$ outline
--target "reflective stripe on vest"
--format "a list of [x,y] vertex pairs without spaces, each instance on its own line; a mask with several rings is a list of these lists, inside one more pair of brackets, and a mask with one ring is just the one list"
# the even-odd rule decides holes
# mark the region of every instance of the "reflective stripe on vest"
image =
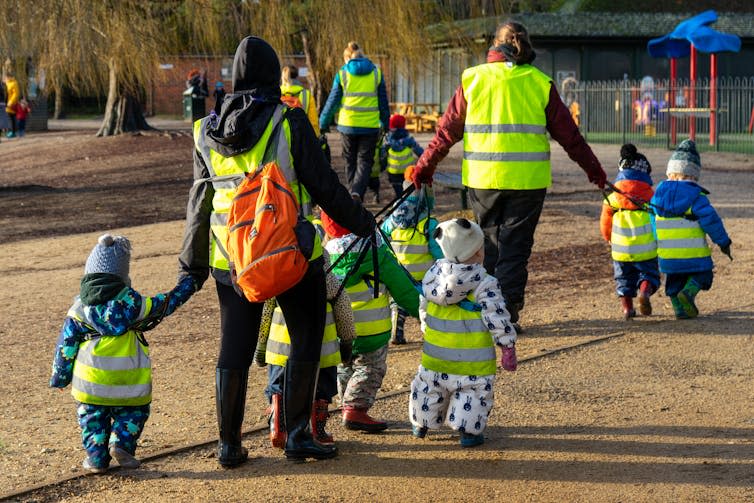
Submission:
[[[238,186],[248,172],[255,170],[262,161],[266,147],[275,124],[281,121],[286,106],[278,105],[263,134],[252,149],[236,156],[225,157],[210,148],[205,135],[211,125],[211,115],[194,122],[194,136],[195,146],[210,174],[209,179],[197,180],[193,183],[211,182],[215,191],[212,202],[213,207],[210,216],[211,237],[210,242],[210,267],[223,270],[229,270],[227,255],[224,245],[227,234],[227,214]],[[312,211],[313,205],[311,198],[305,187],[299,185],[292,163],[290,149],[290,128],[287,120],[283,120],[281,133],[278,137],[277,154],[277,162],[290,186],[307,219],[313,219]],[[314,260],[322,255],[321,242],[318,235],[315,239],[314,252],[310,260]]]
[[[282,311],[278,306],[273,312],[272,323],[266,349],[265,360],[269,364],[285,366],[290,354],[290,337]],[[338,365],[341,361],[337,331],[331,306],[329,301],[326,305],[326,321],[320,356],[320,368],[326,368]]]
[[546,120],[545,109],[549,101],[551,79],[532,65],[510,65],[506,63],[488,63],[466,69],[462,77],[463,92],[467,102],[467,110],[464,129],[464,152],[462,164],[462,182],[465,186],[482,189],[540,189],[551,185],[550,153],[549,143],[546,133]]
[[[86,404],[117,406],[131,406],[144,405],[151,402],[152,381],[151,376],[151,364],[147,347],[141,342],[139,333],[130,330],[120,336],[98,336],[84,342],[80,345],[74,364],[72,386],[71,392],[75,400]],[[89,306],[83,306],[78,299],[67,315],[85,324],[87,318],[85,313]],[[151,299],[142,296],[142,307],[137,321],[144,319],[151,310]]]
[[381,71],[376,67],[371,73],[363,75],[357,75],[351,74],[345,70],[339,72],[343,95],[337,121],[339,126],[370,128],[380,128],[379,110],[378,89],[381,78]]
[[387,172],[393,174],[403,174],[407,168],[415,163],[415,155],[410,147],[406,147],[399,151],[389,148],[387,152]]
[[[657,236],[657,254],[660,259],[681,259],[702,258],[711,256],[711,251],[707,241],[705,233],[698,221],[679,217],[663,217],[658,215],[654,218]],[[691,208],[689,208],[685,215],[691,215]]]
[[392,231],[390,237],[390,242],[393,249],[399,262],[410,272],[411,276],[420,281],[422,280],[426,272],[434,263],[434,259],[429,251],[427,233],[428,217],[419,222],[416,228],[401,229],[397,228]]
[[[425,368],[438,372],[462,375],[493,375],[496,371],[496,357],[493,339],[486,327],[479,312],[466,311],[458,305],[442,306],[429,302],[427,307],[422,358],[422,364]],[[473,301],[473,296],[468,297]]]
[[609,205],[616,211],[613,215],[611,235],[611,254],[613,260],[623,262],[636,262],[648,260],[657,257],[657,244],[651,224],[651,218],[649,212],[637,209],[631,210],[618,208],[617,196],[614,192],[608,198]]
[[390,331],[392,327],[390,315],[389,302],[389,298],[384,284],[380,284],[380,295],[376,300],[373,295],[373,288],[374,282],[362,280],[355,285],[346,288],[350,298],[353,312],[355,327],[357,336],[368,336],[382,334]]

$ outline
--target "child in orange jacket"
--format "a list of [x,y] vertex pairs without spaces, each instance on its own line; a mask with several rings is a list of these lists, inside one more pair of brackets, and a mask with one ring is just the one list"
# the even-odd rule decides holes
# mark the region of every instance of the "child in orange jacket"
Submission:
[[649,203],[653,194],[650,164],[644,155],[638,152],[633,143],[621,146],[619,169],[614,185],[617,190],[609,195],[603,205],[600,221],[600,230],[605,240],[611,243],[611,253],[613,261],[617,293],[620,298],[625,320],[635,317],[636,313],[633,304],[633,299],[638,292],[639,312],[643,315],[650,315],[652,311],[650,296],[659,288],[660,280],[657,256],[657,245],[650,220]]

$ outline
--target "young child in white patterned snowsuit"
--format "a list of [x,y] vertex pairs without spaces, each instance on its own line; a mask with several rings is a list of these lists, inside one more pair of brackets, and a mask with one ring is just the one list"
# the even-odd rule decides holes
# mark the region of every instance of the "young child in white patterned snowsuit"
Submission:
[[496,278],[486,273],[483,266],[484,250],[484,235],[479,225],[462,218],[440,223],[434,235],[446,258],[437,260],[424,277],[422,284],[423,295],[420,301],[420,318],[424,339],[422,362],[411,384],[411,395],[409,401],[409,414],[414,437],[423,438],[429,429],[439,429],[444,423],[461,434],[460,442],[462,447],[473,447],[483,443],[487,419],[493,405],[496,364],[495,344],[503,348],[501,362],[506,371],[516,370],[515,343],[517,337]]

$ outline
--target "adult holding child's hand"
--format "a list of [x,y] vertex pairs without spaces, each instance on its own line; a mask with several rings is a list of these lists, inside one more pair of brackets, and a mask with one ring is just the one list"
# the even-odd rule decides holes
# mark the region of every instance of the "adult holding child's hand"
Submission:
[[500,25],[487,56],[487,63],[466,69],[462,75],[462,80],[439,123],[435,136],[417,163],[413,178],[414,185],[429,184],[438,163],[444,159],[453,145],[463,139],[462,183],[469,188],[469,197],[475,216],[485,235],[485,269],[497,278],[513,322],[518,322],[519,314],[524,305],[524,293],[528,277],[527,265],[533,244],[533,236],[543,206],[547,188],[551,185],[550,149],[547,133],[565,149],[568,154],[587,174],[589,181],[601,188],[605,185],[606,175],[599,162],[580,133],[569,112],[563,103],[551,78],[530,64],[536,58],[526,28],[518,23],[510,21]]

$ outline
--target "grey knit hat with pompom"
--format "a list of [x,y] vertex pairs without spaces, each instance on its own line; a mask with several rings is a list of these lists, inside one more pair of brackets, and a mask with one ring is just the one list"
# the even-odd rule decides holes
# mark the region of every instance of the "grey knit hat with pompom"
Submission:
[[695,179],[699,179],[701,170],[701,164],[700,157],[693,140],[687,139],[681,142],[671,156],[667,166],[666,173],[668,175],[675,173],[694,177]]
[[102,273],[107,273],[115,275],[119,277],[126,283],[130,283],[129,274],[129,268],[131,252],[131,245],[129,240],[122,236],[113,236],[109,234],[103,234],[98,240],[87,259],[85,267],[85,274]]

